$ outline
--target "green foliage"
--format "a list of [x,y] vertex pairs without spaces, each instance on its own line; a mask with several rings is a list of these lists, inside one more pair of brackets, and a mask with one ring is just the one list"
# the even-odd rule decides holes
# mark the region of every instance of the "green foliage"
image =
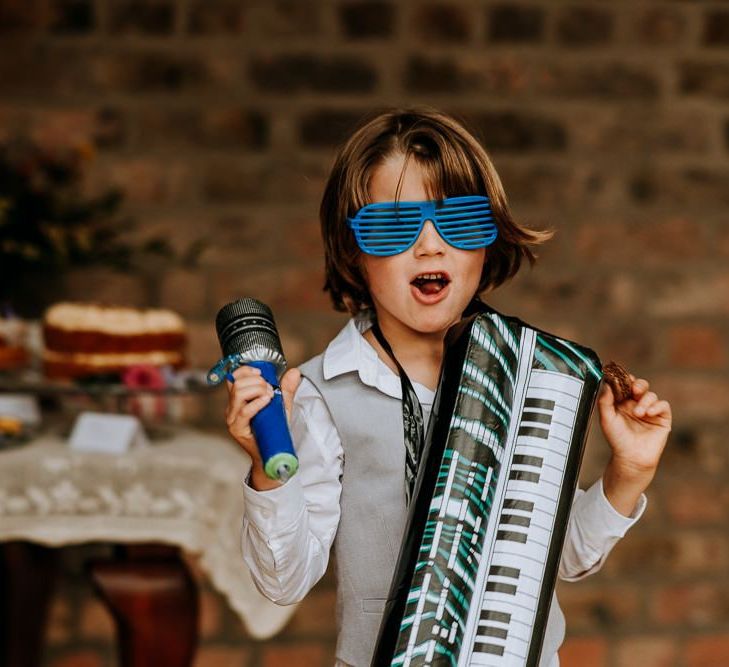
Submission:
[[136,269],[152,256],[187,265],[194,264],[203,248],[203,241],[194,242],[179,259],[166,239],[157,237],[135,244],[127,239],[133,223],[121,214],[122,193],[114,188],[98,196],[88,196],[83,191],[83,170],[91,158],[91,150],[85,147],[48,151],[24,138],[0,144],[0,294],[12,294],[12,284],[30,273],[39,273],[51,277],[75,267],[102,265],[125,271]]

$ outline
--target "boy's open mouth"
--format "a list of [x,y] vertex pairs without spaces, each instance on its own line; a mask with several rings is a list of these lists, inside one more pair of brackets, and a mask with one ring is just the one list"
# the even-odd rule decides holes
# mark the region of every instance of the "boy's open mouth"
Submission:
[[411,285],[415,286],[421,293],[428,295],[437,294],[450,283],[450,279],[446,273],[440,272],[434,273],[425,273],[418,275],[415,279],[411,281]]

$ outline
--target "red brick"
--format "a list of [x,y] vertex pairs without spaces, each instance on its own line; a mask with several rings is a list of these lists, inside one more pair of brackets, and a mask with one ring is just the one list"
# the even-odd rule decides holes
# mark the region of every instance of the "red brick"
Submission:
[[192,318],[205,316],[207,303],[207,285],[203,275],[197,272],[181,269],[167,271],[162,277],[160,297],[160,306],[171,309],[183,316]]
[[617,627],[631,627],[641,616],[641,599],[638,590],[632,586],[615,585],[608,587],[591,586],[586,584],[559,583],[559,600],[567,620],[567,625],[571,632],[602,631],[607,627],[613,629]]
[[225,2],[210,3],[205,0],[193,0],[189,10],[189,28],[191,32],[198,34],[225,33],[232,34],[243,32],[246,26],[245,13],[249,8],[240,6],[237,2],[229,0]]
[[[187,321],[187,327],[188,339],[187,354],[188,364],[193,367],[204,368],[206,369],[215,364],[220,357],[221,352],[215,329],[213,312],[209,320],[199,321]],[[221,301],[220,306],[224,305],[225,302]]]
[[301,327],[292,326],[290,323],[284,324],[280,318],[277,322],[277,327],[283,351],[290,367],[296,366],[304,361],[308,358],[306,342],[301,336]]
[[261,653],[261,660],[260,667],[323,667],[326,653],[326,649],[324,644],[318,644],[298,642],[294,645],[288,646],[275,645],[265,648]]
[[685,575],[692,574],[705,576],[710,573],[723,572],[729,555],[729,543],[724,535],[720,534],[675,529],[656,533],[634,531],[619,542],[607,560],[604,568],[605,572],[615,575],[638,577],[660,572],[664,576],[680,574]]
[[323,246],[321,238],[319,223],[315,215],[303,216],[301,212],[275,208],[268,211],[264,210],[243,214],[232,211],[213,220],[208,224],[210,244],[205,249],[199,261],[206,266],[221,267],[232,265],[239,266],[249,266],[259,263],[262,257],[277,258],[287,264],[317,261],[323,266]]
[[666,262],[673,262],[677,256],[681,256],[684,261],[704,256],[708,248],[707,232],[702,225],[697,222],[680,218],[656,219],[649,222],[639,217],[625,221],[593,221],[578,228],[574,237],[575,250],[580,258],[591,262],[604,263],[614,266],[634,266],[639,262],[642,267],[665,265]]
[[729,465],[726,448],[727,434],[708,421],[702,420],[692,423],[682,420],[675,424],[669,439],[668,445],[663,455],[659,475],[656,483],[661,485],[661,480],[685,479],[687,469],[693,470],[697,474],[705,474],[709,479],[717,475],[724,475]]
[[93,109],[83,108],[71,109],[37,110],[33,114],[31,137],[43,146],[74,146],[91,142],[97,122],[96,115]]
[[563,62],[542,61],[534,70],[533,81],[538,92],[548,96],[553,96],[562,99],[612,99],[619,95],[626,99],[642,100],[654,99],[659,95],[661,88],[660,80],[653,68],[626,62],[612,62],[603,60],[581,64],[578,58]]
[[209,161],[203,170],[202,181],[203,196],[210,201],[229,204],[242,202],[248,205],[252,203],[300,203],[319,201],[326,181],[326,167],[318,161],[276,160],[270,159],[244,162],[238,159],[228,159],[216,158]]
[[591,7],[570,7],[563,10],[558,18],[557,32],[560,42],[574,46],[583,46],[601,44],[609,41],[612,36],[614,20],[612,14],[601,8]]
[[676,8],[652,7],[650,9],[642,10],[638,16],[635,27],[636,35],[642,43],[653,45],[664,45],[674,47],[686,35],[689,22],[680,9]]
[[543,8],[527,6],[520,6],[509,3],[502,3],[487,8],[488,16],[488,36],[490,41],[497,42],[537,42],[541,40],[544,30],[544,13]]
[[664,504],[669,518],[678,525],[694,525],[715,523],[723,525],[729,515],[729,490],[724,479],[715,480],[710,478],[703,477],[697,479],[681,481],[676,480],[664,489]]
[[415,9],[415,14],[413,18],[413,27],[416,34],[428,45],[438,42],[463,44],[468,42],[472,35],[477,20],[473,14],[475,7],[461,6],[445,3],[431,3]]
[[[106,189],[112,184],[120,188],[124,193],[126,205],[141,204],[156,204],[169,203],[180,204],[190,200],[195,191],[193,174],[197,166],[178,160],[157,160],[146,157],[135,157],[127,160],[114,162],[94,174],[94,178],[101,182]],[[93,185],[99,186],[98,182]]]
[[137,307],[149,307],[149,297],[140,278],[130,273],[117,272],[104,268],[90,268],[78,269],[70,272],[65,279],[65,295],[69,300],[88,301]]
[[152,2],[148,0],[141,2],[137,0],[125,1],[114,3],[108,23],[109,31],[116,34],[168,34],[173,31],[175,19],[175,3],[168,0],[156,0]]
[[653,331],[637,327],[632,319],[609,318],[601,325],[600,354],[603,362],[611,360],[617,361],[629,369],[651,366],[657,354],[657,337]]
[[247,29],[267,40],[271,38],[284,38],[299,37],[303,34],[312,37],[322,34],[326,23],[324,19],[325,11],[321,2],[312,1],[306,2],[278,3],[250,3],[247,7]]
[[567,639],[559,651],[560,667],[605,667],[607,663],[608,647],[606,639],[598,637],[575,637]]
[[323,267],[318,266],[294,266],[252,267],[244,272],[221,271],[213,273],[211,295],[214,303],[223,304],[244,296],[251,296],[264,302],[273,310],[274,314],[286,311],[329,312],[331,308],[328,296],[323,292],[324,276]]
[[724,634],[720,635],[713,635],[689,639],[686,645],[686,667],[726,667],[729,654],[729,634]]
[[379,75],[373,61],[341,52],[336,55],[321,55],[315,52],[307,53],[286,53],[260,55],[256,54],[250,59],[249,76],[255,87],[262,93],[275,94],[325,93],[336,95],[371,92],[377,87]]
[[721,377],[707,376],[685,373],[681,375],[657,373],[650,378],[651,388],[661,398],[669,401],[675,414],[679,414],[682,420],[701,419],[723,421],[729,413],[729,380]]
[[615,662],[611,663],[616,667],[675,667],[678,652],[678,641],[669,637],[655,637],[647,636],[622,639],[617,642]]
[[681,93],[708,98],[725,99],[729,97],[729,67],[725,61],[719,61],[708,63],[695,60],[691,60],[679,64],[679,85]]
[[729,175],[729,171],[720,167],[708,166],[685,168],[672,166],[671,161],[660,161],[649,168],[634,168],[627,172],[627,192],[637,204],[643,205],[650,204],[676,210],[701,210],[707,200],[711,200],[719,206],[726,205],[729,200],[729,192],[725,187]]
[[47,27],[50,22],[52,13],[48,4],[42,0],[11,0],[3,2],[0,6],[0,33],[19,33],[35,31]]
[[701,628],[726,625],[729,620],[729,586],[722,582],[693,581],[689,583],[666,585],[651,593],[649,603],[650,616],[663,627],[673,626],[681,628]]
[[[606,151],[627,152],[648,151],[658,153],[692,153],[701,154],[710,148],[715,139],[712,128],[703,122],[703,114],[695,110],[662,112],[632,108],[626,109],[603,108],[598,110],[590,109],[576,109],[570,114],[569,131],[571,150],[588,151]],[[644,221],[654,223],[665,215],[653,213]],[[621,210],[615,210],[611,215],[620,214]],[[637,227],[631,231],[641,231]],[[625,212],[634,214],[638,211]]]
[[726,366],[728,356],[729,338],[721,330],[714,326],[703,324],[685,324],[672,327],[668,332],[668,352],[670,365],[674,367],[693,368],[716,368]]
[[388,1],[374,0],[358,1],[339,5],[338,17],[342,32],[349,40],[360,40],[387,37],[391,35],[396,21],[396,5]]
[[83,637],[89,639],[97,639],[112,640],[116,635],[116,631],[115,624],[109,610],[106,607],[99,599],[90,597],[84,600],[81,610],[80,621],[80,632]]

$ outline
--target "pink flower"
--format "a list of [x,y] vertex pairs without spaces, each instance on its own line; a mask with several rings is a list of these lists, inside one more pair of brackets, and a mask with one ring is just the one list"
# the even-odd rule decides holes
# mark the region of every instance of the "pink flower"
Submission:
[[158,367],[144,364],[129,366],[122,374],[122,381],[125,386],[133,388],[163,389],[166,385],[164,376],[162,372]]

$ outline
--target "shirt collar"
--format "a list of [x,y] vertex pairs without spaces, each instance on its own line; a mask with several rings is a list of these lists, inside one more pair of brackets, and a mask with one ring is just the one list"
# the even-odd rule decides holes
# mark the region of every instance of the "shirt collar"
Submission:
[[[374,349],[363,336],[373,323],[373,314],[371,310],[367,310],[350,319],[325,350],[322,369],[325,380],[350,372],[357,372],[363,384],[373,387],[390,396],[400,399],[402,395],[400,379],[378,356]],[[421,403],[425,406],[432,404],[435,392],[415,381],[413,387]]]

